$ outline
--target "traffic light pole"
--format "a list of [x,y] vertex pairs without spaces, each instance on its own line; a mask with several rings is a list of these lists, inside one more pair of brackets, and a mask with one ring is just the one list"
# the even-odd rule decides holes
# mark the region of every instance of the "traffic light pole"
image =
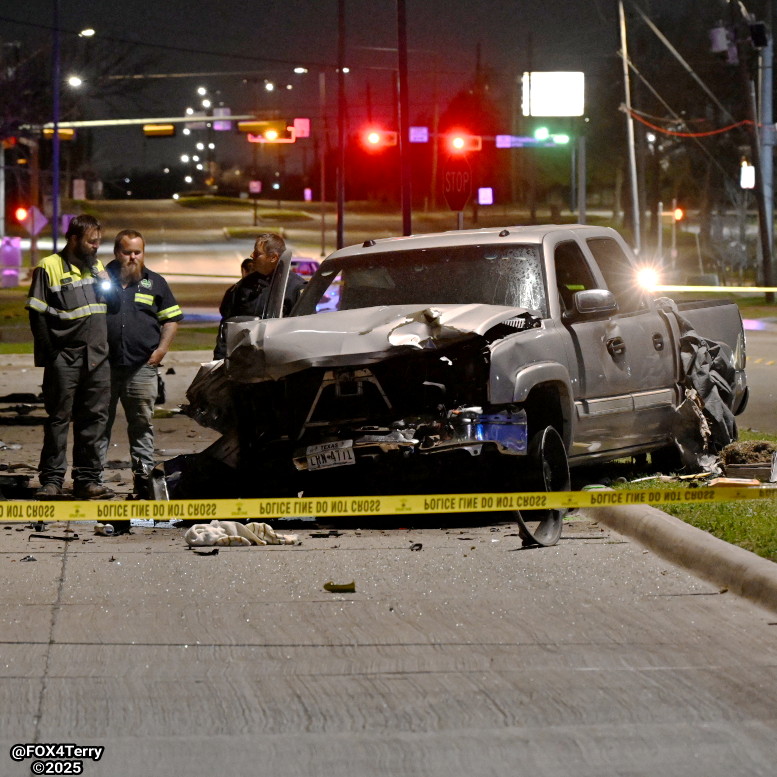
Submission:
[[338,70],[337,74],[338,92],[338,158],[336,186],[337,190],[336,249],[344,247],[344,213],[345,191],[345,111],[344,78],[345,56],[345,17],[344,0],[338,0]]
[[60,53],[60,29],[59,25],[60,13],[60,0],[54,0],[53,61],[53,124],[54,130],[52,140],[52,218],[51,223],[52,245],[52,251],[57,252],[59,212],[60,180],[60,144],[59,129],[61,68]]
[[411,172],[409,154],[409,112],[406,14],[405,0],[397,0],[398,58],[399,126],[399,140],[402,217],[403,236],[412,234]]

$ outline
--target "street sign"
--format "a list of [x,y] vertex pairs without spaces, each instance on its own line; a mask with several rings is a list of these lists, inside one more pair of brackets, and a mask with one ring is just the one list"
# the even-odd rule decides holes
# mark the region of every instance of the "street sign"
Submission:
[[48,224],[48,220],[44,214],[35,206],[29,208],[27,217],[21,222],[22,225],[31,236],[38,235],[43,228]]
[[470,197],[472,185],[472,174],[470,164],[466,158],[451,156],[445,163],[443,171],[443,193],[449,207],[454,211],[462,211]]
[[249,193],[255,195],[261,194],[262,189],[262,180],[250,180],[249,183]]

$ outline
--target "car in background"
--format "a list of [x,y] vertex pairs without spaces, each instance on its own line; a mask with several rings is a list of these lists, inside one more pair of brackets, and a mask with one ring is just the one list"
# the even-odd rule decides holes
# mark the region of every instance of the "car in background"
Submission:
[[[316,306],[316,312],[333,311],[339,309],[340,282],[337,278],[330,286],[326,294],[322,296]],[[306,258],[300,257],[296,257],[291,259],[291,271],[303,278],[306,282],[310,280],[319,268],[320,262]]]

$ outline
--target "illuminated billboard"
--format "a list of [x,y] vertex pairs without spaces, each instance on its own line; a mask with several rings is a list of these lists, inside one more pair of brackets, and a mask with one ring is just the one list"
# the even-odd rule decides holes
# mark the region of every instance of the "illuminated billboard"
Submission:
[[582,116],[584,112],[584,72],[564,72],[524,72],[522,78],[522,115],[527,116],[543,117],[562,116]]

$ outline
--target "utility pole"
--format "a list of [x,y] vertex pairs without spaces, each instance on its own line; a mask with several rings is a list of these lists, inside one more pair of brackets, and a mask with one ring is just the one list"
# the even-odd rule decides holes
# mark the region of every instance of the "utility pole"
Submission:
[[620,33],[621,41],[621,52],[623,71],[625,95],[625,103],[627,114],[627,126],[632,210],[633,240],[635,251],[638,255],[641,247],[641,222],[640,218],[636,161],[634,126],[634,122],[631,110],[629,66],[625,13],[622,0],[619,0]]
[[[764,162],[761,150],[761,135],[755,93],[755,85],[747,67],[752,41],[750,35],[749,20],[744,17],[739,2],[729,2],[732,24],[735,34],[740,74],[745,92],[752,150],[753,164],[756,174],[756,183],[755,192],[759,217],[759,235],[761,247],[761,260],[763,285],[770,288],[773,284],[772,259],[772,229],[767,221],[774,216],[767,210],[766,183],[764,175]],[[768,163],[769,168],[766,176],[769,180],[769,186],[771,190],[771,181],[772,161],[770,156]],[[765,302],[774,303],[774,292],[765,292]],[[771,154],[772,145],[766,146]]]
[[52,251],[57,252],[59,224],[60,174],[60,138],[59,134],[60,102],[61,65],[60,44],[61,39],[60,28],[60,0],[54,0],[53,60],[53,104],[52,108],[53,116],[52,159],[52,217],[51,221]]
[[[762,158],[762,172],[766,220],[770,251],[769,260],[771,271],[769,286],[775,279],[775,274],[773,250],[774,244],[774,186],[773,179],[775,132],[773,113],[773,67],[772,2],[767,3],[766,46],[759,51],[759,61],[761,70],[760,87],[760,123]],[[768,303],[774,301],[774,293],[768,292],[766,299]]]
[[337,202],[336,249],[344,247],[344,213],[345,191],[345,106],[344,83],[345,51],[345,17],[344,0],[338,0],[338,76],[337,80],[338,88],[338,151]]
[[401,190],[401,201],[403,236],[412,234],[411,214],[412,210],[411,170],[409,155],[409,113],[407,47],[406,10],[405,0],[397,0],[398,56],[398,73],[397,86],[399,94],[399,146]]

